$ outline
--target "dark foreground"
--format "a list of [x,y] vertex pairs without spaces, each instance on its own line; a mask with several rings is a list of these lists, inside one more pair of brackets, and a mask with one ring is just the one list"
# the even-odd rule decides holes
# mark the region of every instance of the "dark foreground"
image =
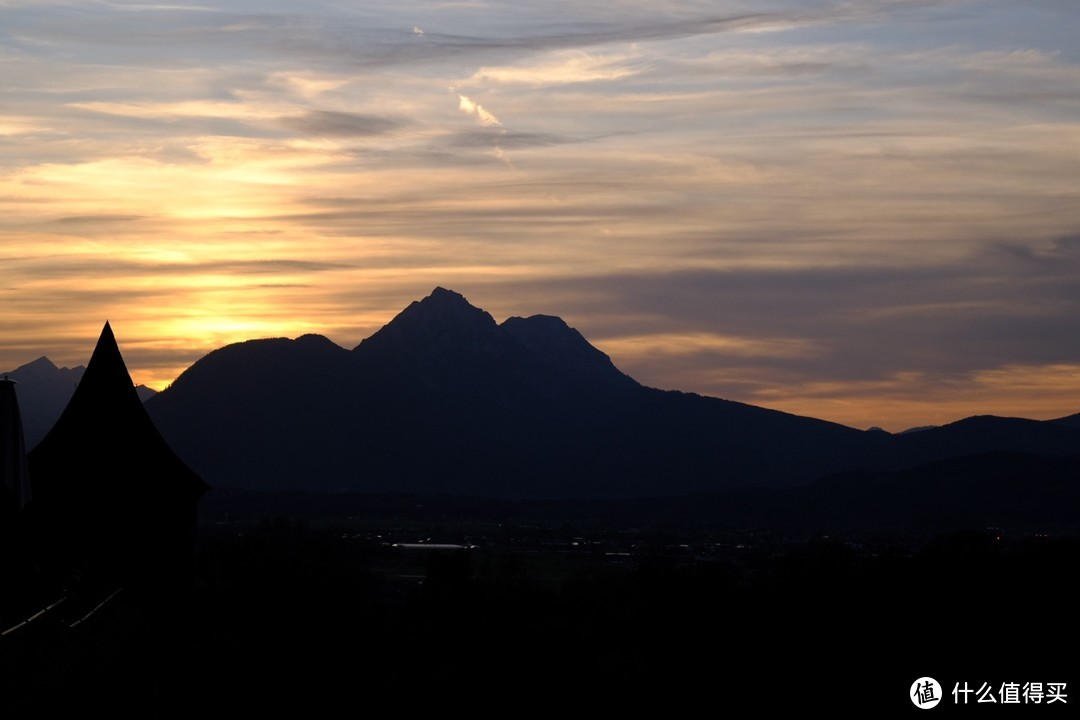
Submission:
[[[1,708],[20,711],[104,709],[128,717],[212,711],[250,715],[269,710],[300,710],[318,718],[337,708],[351,714],[458,709],[530,714],[540,708],[581,713],[634,709],[688,715],[705,700],[710,714],[766,715],[779,709],[879,716],[919,711],[907,698],[910,684],[924,675],[939,680],[946,696],[935,712],[957,714],[953,686],[992,687],[998,704],[978,704],[971,694],[967,712],[1061,717],[1080,701],[1075,655],[1078,637],[1075,579],[1080,563],[1080,544],[1075,537],[1009,533],[998,528],[960,528],[899,536],[866,532],[841,536],[643,520],[642,514],[598,519],[595,513],[521,505],[515,519],[492,517],[482,505],[463,509],[461,500],[382,499],[371,514],[343,515],[309,509],[303,519],[243,503],[204,507],[191,581],[122,588],[81,586],[70,604],[0,639]],[[1003,683],[1065,683],[1077,698],[1021,709],[1001,703]]]

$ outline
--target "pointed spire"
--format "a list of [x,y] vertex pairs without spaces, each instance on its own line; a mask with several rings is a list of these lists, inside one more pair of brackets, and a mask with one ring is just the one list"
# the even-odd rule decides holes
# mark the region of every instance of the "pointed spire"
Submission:
[[116,342],[110,323],[106,323],[81,380],[64,412],[49,433],[28,456],[34,483],[35,503],[52,524],[50,531],[95,561],[119,563],[146,560],[158,549],[178,542],[186,533],[193,532],[196,504],[207,486],[174,454],[155,427],[138,396]]
[[[65,410],[53,428],[32,455],[56,445],[82,448],[112,454],[114,465],[121,457],[160,456],[181,475],[193,475],[167,447],[143,407],[119,349],[110,324],[106,321],[82,378]],[[67,462],[72,463],[80,461],[71,457]]]
[[111,327],[110,323],[106,321],[93,352],[82,380],[81,385],[87,384],[89,380],[93,380],[92,386],[101,383],[107,383],[111,393],[130,386],[134,393],[134,385],[128,372]]

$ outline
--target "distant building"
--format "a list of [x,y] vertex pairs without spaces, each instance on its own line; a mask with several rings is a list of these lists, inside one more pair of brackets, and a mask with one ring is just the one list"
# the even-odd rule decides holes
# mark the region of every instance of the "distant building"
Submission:
[[15,389],[16,382],[4,376],[0,381],[0,593],[0,617],[13,601],[12,588],[22,584],[26,571],[31,565],[26,549],[25,538],[26,520],[24,510],[29,502],[31,493],[21,416]]
[[22,511],[31,499],[31,493],[21,416],[15,389],[16,382],[5,377],[0,380],[0,523]]

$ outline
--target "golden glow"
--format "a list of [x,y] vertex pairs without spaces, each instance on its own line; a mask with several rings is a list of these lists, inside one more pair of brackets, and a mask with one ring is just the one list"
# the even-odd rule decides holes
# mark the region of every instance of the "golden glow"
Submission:
[[191,101],[164,103],[121,103],[97,101],[93,102],[71,103],[70,108],[120,116],[151,119],[165,119],[181,117],[222,118],[275,118],[281,116],[281,108],[263,107],[249,103],[210,101]]
[[1046,366],[1013,365],[948,379],[917,373],[898,373],[890,378],[878,381],[817,383],[762,389],[753,394],[751,402],[797,414],[826,418],[855,427],[881,426],[893,432],[928,424],[944,424],[975,415],[989,414],[1047,420],[1075,414],[1078,406],[1077,389],[1080,385],[1080,365],[1055,364]]
[[297,95],[307,100],[314,100],[325,94],[346,87],[350,81],[349,77],[321,75],[317,73],[316,72],[275,72],[270,74],[268,82],[287,88],[291,94]]
[[[1071,335],[1077,314],[1080,65],[1058,39],[1026,25],[1027,46],[999,45],[993,22],[1024,22],[1001,5],[959,20],[930,3],[916,16],[882,2],[867,11],[845,2],[795,14],[788,3],[763,4],[760,17],[719,23],[706,5],[632,3],[613,14],[568,4],[555,25],[541,7],[438,3],[423,20],[391,3],[357,13],[325,2],[286,16],[221,1],[212,13],[175,6],[148,41],[146,14],[112,2],[39,9],[35,3],[6,3],[0,51],[5,100],[0,115],[0,368],[10,369],[46,353],[59,364],[84,364],[103,320],[110,319],[136,379],[161,388],[201,354],[238,339],[319,332],[350,348],[437,285],[453,288],[498,317],[504,312],[561,314],[628,372],[647,384],[726,397],[854,424],[902,428],[987,412],[1045,417],[1080,411]],[[869,328],[874,339],[847,373],[828,367]],[[829,287],[840,270],[849,272],[844,292]],[[915,344],[927,350],[914,360],[904,351]],[[684,296],[701,291],[700,307]]]
[[609,338],[595,343],[611,356],[617,356],[633,363],[646,362],[659,356],[675,356],[711,353],[742,357],[800,357],[818,354],[811,343],[798,338],[784,339],[764,339],[688,332],[684,333],[655,333],[637,336]]

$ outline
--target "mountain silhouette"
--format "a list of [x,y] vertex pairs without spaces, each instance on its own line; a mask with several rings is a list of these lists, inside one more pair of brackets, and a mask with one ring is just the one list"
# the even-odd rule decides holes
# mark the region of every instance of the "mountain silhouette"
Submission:
[[1053,423],[1069,427],[1080,430],[1080,413],[1057,419],[1052,421]]
[[350,351],[319,335],[250,341],[221,348],[200,359],[169,388],[147,402],[147,410],[176,451],[210,484],[246,488],[469,494],[513,498],[627,497],[677,494],[747,486],[780,487],[804,484],[830,473],[859,469],[878,471],[908,467],[959,455],[998,450],[1066,455],[1080,453],[1080,432],[1066,425],[1000,418],[979,418],[906,435],[864,432],[836,424],[716,398],[644,387],[614,367],[610,359],[559,318],[541,315],[497,321],[456,292],[437,287],[428,297],[410,304],[385,326]]
[[74,368],[58,367],[46,357],[42,357],[8,372],[2,373],[18,383],[19,400],[27,449],[33,448],[45,435],[61,415],[83,375],[85,368],[80,366]]
[[[19,396],[24,428],[24,436],[27,449],[35,447],[57,421],[73,394],[85,371],[85,367],[80,365],[73,368],[59,367],[46,357],[41,357],[10,371],[0,373],[0,377],[7,376],[19,383]],[[140,400],[145,401],[157,393],[146,385],[137,385],[136,391]]]
[[437,387],[448,381],[467,381],[474,377],[479,384],[491,386],[493,377],[503,384],[532,384],[536,390],[545,383],[567,383],[584,392],[588,387],[625,388],[637,385],[632,379],[618,371],[607,356],[587,343],[583,337],[559,318],[539,315],[527,318],[513,317],[498,325],[490,314],[469,304],[461,294],[437,287],[429,297],[411,304],[388,324],[358,345],[354,351],[361,363],[387,372],[394,368]]
[[1080,520],[1080,456],[1040,455],[1008,451],[993,451],[943,459],[898,471],[855,472],[831,476],[795,490],[792,516],[797,512],[832,527],[855,526],[882,528],[888,524],[902,531],[915,525],[934,530],[964,527],[981,529],[993,526],[1015,531],[1034,526],[1056,525],[1074,533]]
[[892,469],[916,466],[950,458],[994,451],[1048,455],[1070,455],[1080,453],[1080,448],[1077,444],[1078,430],[1058,421],[1038,421],[1026,419],[989,416],[974,416],[945,425],[914,432],[906,432],[888,438],[885,442],[875,446],[862,458],[861,466],[874,469]]

